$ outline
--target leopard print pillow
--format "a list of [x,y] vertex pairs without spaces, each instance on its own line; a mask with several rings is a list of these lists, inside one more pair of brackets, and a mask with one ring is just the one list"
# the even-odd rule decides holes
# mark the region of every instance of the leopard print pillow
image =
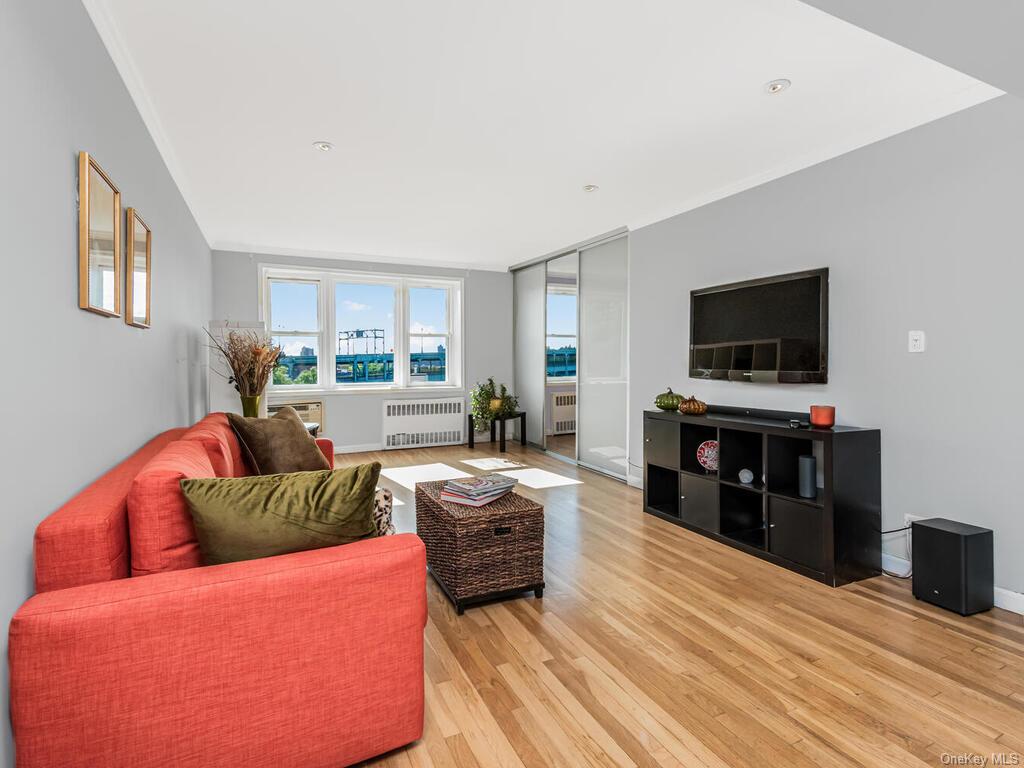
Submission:
[[375,496],[373,514],[377,532],[377,536],[395,535],[396,530],[392,520],[393,495],[390,490],[382,488],[377,488]]

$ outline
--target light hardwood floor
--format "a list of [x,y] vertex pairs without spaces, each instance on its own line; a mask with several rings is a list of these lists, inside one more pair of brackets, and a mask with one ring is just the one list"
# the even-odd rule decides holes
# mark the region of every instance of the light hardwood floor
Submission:
[[[839,589],[828,588],[644,514],[640,491],[514,445],[507,457],[583,480],[584,485],[521,492],[544,503],[546,510],[546,591],[542,600],[530,596],[474,608],[459,617],[428,577],[429,617],[425,635],[426,719],[422,741],[373,761],[374,766],[942,766],[943,754],[991,756],[996,753],[1024,755],[1024,630],[1020,616],[998,610],[965,619],[912,599],[908,583],[884,576]],[[498,455],[487,445],[338,456],[340,466],[375,459],[389,466],[442,462],[480,474],[458,460]],[[383,479],[406,504],[396,509],[397,526],[404,531],[415,530],[413,493]]]
[[567,434],[565,435],[550,435],[546,437],[546,446],[547,450],[568,457],[576,459],[576,438],[575,434]]

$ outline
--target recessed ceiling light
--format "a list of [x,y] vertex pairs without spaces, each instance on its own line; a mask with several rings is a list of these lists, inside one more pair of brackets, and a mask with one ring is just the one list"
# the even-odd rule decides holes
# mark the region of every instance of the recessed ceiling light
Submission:
[[313,141],[313,146],[317,149],[322,152],[328,152],[332,150],[334,146],[331,142],[325,141]]
[[776,79],[769,82],[764,86],[767,93],[772,95],[780,93],[790,87],[791,81],[783,78],[781,79]]
[[584,192],[593,192],[599,189],[598,185],[592,184],[588,184],[582,187]]

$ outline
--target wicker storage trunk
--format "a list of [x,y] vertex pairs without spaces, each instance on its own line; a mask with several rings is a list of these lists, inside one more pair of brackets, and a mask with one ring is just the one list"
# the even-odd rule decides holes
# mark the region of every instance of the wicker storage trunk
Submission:
[[543,592],[544,507],[513,492],[483,507],[477,508],[439,501],[444,481],[415,484],[417,533],[426,545],[428,569],[461,614],[467,605],[531,590],[540,598]]

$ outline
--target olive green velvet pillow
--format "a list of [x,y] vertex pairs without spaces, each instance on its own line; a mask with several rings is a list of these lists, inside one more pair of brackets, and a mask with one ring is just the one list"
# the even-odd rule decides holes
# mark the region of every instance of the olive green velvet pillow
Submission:
[[231,478],[183,479],[180,484],[192,515],[203,560],[208,565],[247,560],[344,544],[375,536],[374,497],[381,466],[377,462],[343,469]]

